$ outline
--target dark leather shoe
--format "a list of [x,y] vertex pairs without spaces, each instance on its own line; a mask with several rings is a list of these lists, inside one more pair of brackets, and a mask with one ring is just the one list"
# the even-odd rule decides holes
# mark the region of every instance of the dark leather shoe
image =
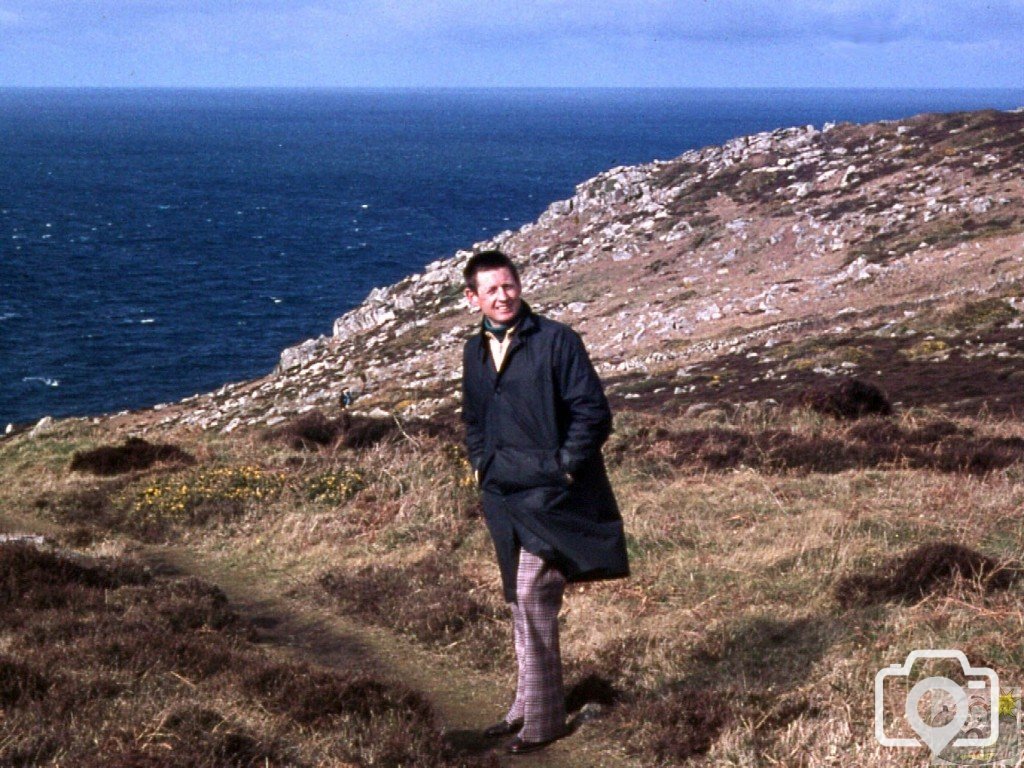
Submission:
[[486,728],[483,732],[484,738],[496,738],[516,734],[523,726],[523,719],[518,719],[510,723],[504,720]]
[[526,741],[516,735],[506,746],[506,752],[512,755],[518,755],[527,754],[544,748],[556,741],[562,737],[557,737],[552,739],[541,741]]

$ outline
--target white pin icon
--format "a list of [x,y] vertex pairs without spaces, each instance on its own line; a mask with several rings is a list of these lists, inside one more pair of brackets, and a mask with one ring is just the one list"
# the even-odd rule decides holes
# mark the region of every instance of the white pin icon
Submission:
[[[969,718],[969,702],[962,687],[947,677],[935,676],[922,679],[913,686],[906,699],[905,714],[907,721],[915,732],[931,751],[936,758],[957,736]],[[955,709],[952,719],[943,726],[934,726],[924,722],[919,710],[919,703],[925,694],[934,691],[945,692],[953,702]]]

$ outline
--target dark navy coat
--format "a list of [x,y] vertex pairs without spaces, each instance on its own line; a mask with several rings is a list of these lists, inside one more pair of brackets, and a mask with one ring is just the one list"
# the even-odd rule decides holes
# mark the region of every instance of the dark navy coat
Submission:
[[519,547],[554,563],[570,582],[625,577],[629,571],[622,520],[607,476],[600,450],[611,430],[611,412],[600,382],[579,336],[569,327],[533,313],[525,303],[501,370],[497,372],[483,331],[468,340],[464,348],[463,417],[470,461],[481,482],[485,519],[495,545],[506,601],[514,601]]

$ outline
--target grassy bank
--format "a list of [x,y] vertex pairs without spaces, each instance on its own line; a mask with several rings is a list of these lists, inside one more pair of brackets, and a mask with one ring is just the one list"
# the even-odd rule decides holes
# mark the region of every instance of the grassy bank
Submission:
[[[767,407],[694,414],[620,410],[606,456],[626,522],[635,575],[629,580],[571,588],[564,614],[564,648],[574,710],[589,701],[602,705],[606,729],[647,765],[735,765],[918,764],[920,752],[881,748],[872,735],[874,673],[916,648],[953,647],[1011,679],[1024,662],[1017,640],[1024,617],[1013,565],[1024,553],[1024,426],[1009,417],[951,416],[937,410],[907,410],[894,415],[840,421],[808,409]],[[264,566],[300,600],[392,629],[469,667],[511,683],[508,627],[492,554],[469,473],[449,418],[432,425],[360,424],[307,419],[270,432],[221,436],[172,433],[159,438],[182,452],[113,474],[88,469],[88,451],[125,443],[96,427],[70,422],[45,437],[8,439],[0,450],[1,502],[11,512],[51,520],[65,544],[99,554],[138,541],[168,541]],[[59,714],[47,715],[32,733],[3,748],[57,755],[95,731],[122,750],[158,750],[184,733],[236,733],[250,755],[311,765],[335,758],[367,765],[412,720],[429,724],[430,714],[413,694],[375,688],[363,710],[310,719],[289,709],[304,697],[363,683],[276,664],[245,646],[244,633],[229,622],[174,625],[149,591],[186,601],[167,585],[127,583],[101,589],[102,606],[85,601],[59,621],[78,628],[142,610],[148,629],[176,639],[166,648],[150,643],[159,658],[125,662],[130,669],[152,669],[136,684],[124,670],[82,685],[114,686],[98,698],[113,707],[81,720],[69,743],[52,741],[66,728]],[[30,639],[52,634],[44,608],[21,607],[24,628],[5,635],[4,658],[24,679],[14,711],[41,705],[57,648],[26,652]],[[217,670],[188,666],[175,649],[195,636],[216,644]],[[112,732],[103,730],[127,700],[150,702]],[[196,743],[201,754],[221,754],[223,743]],[[201,605],[215,605],[213,594],[193,585]],[[74,629],[96,639],[96,629]]]

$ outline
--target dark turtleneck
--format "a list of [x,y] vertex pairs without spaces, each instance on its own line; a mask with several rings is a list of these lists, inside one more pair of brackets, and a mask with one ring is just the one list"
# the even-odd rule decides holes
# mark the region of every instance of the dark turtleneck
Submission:
[[503,342],[508,331],[516,325],[527,311],[525,301],[521,306],[516,316],[509,322],[504,324],[494,323],[488,318],[483,318],[483,326],[485,330],[493,335],[499,342]]
[[511,326],[511,324],[500,324],[494,323],[488,318],[484,318],[483,324],[485,331],[493,335],[499,342],[503,342],[506,334]]

